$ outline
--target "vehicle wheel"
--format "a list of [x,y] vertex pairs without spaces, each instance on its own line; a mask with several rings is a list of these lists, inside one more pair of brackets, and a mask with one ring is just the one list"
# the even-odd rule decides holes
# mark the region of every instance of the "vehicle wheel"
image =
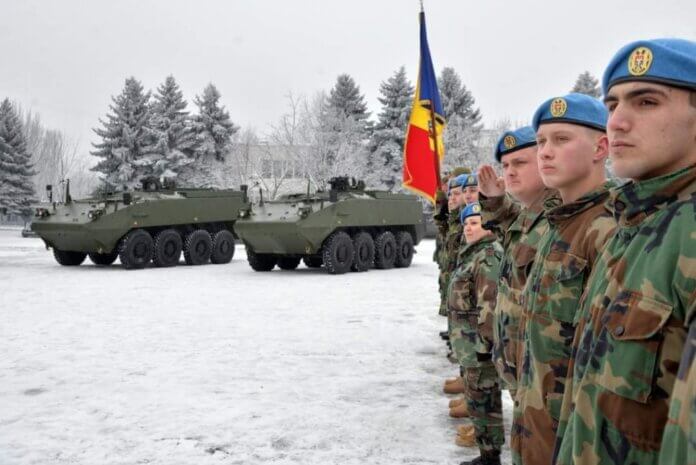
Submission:
[[396,237],[396,253],[395,266],[398,268],[403,268],[408,267],[411,265],[414,253],[414,248],[413,239],[410,233],[405,231],[400,231]]
[[167,229],[157,233],[154,243],[154,251],[153,262],[156,267],[167,267],[176,266],[179,262],[183,246],[183,242],[180,233],[173,229]]
[[212,251],[210,259],[213,264],[225,264],[231,261],[235,252],[235,242],[234,235],[228,230],[221,230],[215,234],[213,238]]
[[208,231],[202,229],[198,229],[187,235],[184,245],[184,257],[187,265],[201,265],[206,263],[210,260],[212,251],[212,240]]
[[59,264],[63,266],[79,266],[86,258],[87,254],[82,252],[66,251],[62,251],[54,247],[53,246],[53,251],[54,257]]
[[308,268],[320,268],[322,265],[323,261],[321,256],[306,256],[302,259],[304,263]]
[[354,252],[353,243],[349,235],[344,232],[339,231],[333,233],[325,242],[322,251],[323,262],[329,274],[343,274],[350,270],[353,260]]
[[301,257],[279,257],[277,263],[279,268],[283,270],[293,270],[297,268],[301,260]]
[[113,252],[109,253],[88,253],[90,259],[95,265],[102,266],[107,266],[111,265],[115,261],[118,256],[118,251],[114,250]]
[[380,269],[389,269],[393,267],[396,259],[396,240],[393,233],[389,231],[385,231],[378,235],[375,241],[375,268]]
[[154,250],[154,241],[147,231],[141,229],[137,229],[129,232],[121,241],[119,245],[119,258],[125,269],[140,269],[145,267],[152,259]]
[[275,266],[277,262],[277,258],[273,255],[269,254],[256,254],[253,250],[246,246],[247,255],[247,259],[249,264],[253,270],[263,272],[267,272],[272,270]]
[[353,237],[354,256],[353,263],[350,270],[361,272],[366,271],[374,266],[375,250],[375,244],[370,234],[366,232],[360,232]]

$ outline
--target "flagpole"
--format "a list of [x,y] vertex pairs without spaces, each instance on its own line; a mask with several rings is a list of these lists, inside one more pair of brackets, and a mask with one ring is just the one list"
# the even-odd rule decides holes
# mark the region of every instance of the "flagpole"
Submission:
[[[430,135],[433,141],[434,151],[435,155],[434,160],[434,165],[436,184],[436,193],[441,190],[440,163],[439,147],[436,130],[436,124],[434,108],[434,101],[431,100],[430,105],[430,109],[431,125]],[[424,19],[424,11],[423,0],[420,0],[421,14],[420,18],[422,22]]]

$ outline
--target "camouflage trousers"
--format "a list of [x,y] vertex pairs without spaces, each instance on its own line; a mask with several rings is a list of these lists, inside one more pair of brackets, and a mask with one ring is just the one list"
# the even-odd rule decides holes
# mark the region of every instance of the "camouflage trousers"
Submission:
[[476,443],[481,451],[499,451],[504,443],[504,433],[502,411],[502,402],[500,384],[495,365],[491,361],[481,362],[480,366],[464,368],[464,377],[466,388],[466,395],[470,417],[474,426]]
[[451,274],[448,270],[441,271],[439,275],[438,281],[440,296],[440,300],[439,315],[444,316],[448,316],[449,312],[447,303],[448,299],[448,295],[449,281]]

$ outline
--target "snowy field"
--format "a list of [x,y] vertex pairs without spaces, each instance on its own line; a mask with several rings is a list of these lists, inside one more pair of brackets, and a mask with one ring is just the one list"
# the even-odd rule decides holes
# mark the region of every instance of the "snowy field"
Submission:
[[[33,464],[286,464],[456,464],[478,452],[454,446],[456,421],[447,416],[448,397],[441,392],[443,380],[456,374],[437,335],[446,323],[437,313],[436,267],[431,260],[434,242],[421,242],[413,265],[407,269],[330,276],[321,271],[306,269],[255,274],[247,265],[243,248],[239,246],[232,264],[125,271],[117,265],[101,270],[89,263],[77,268],[60,267],[38,239],[22,239],[18,229],[0,229],[0,465]],[[505,392],[506,437],[509,430],[511,402]]]

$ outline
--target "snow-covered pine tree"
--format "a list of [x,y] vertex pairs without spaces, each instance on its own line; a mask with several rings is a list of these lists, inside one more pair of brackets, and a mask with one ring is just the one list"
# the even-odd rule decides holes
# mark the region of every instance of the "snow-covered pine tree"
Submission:
[[153,139],[153,145],[150,150],[154,153],[155,160],[152,168],[154,176],[176,178],[180,171],[193,161],[193,150],[195,146],[195,137],[192,127],[192,122],[188,111],[186,111],[187,103],[183,98],[183,94],[173,76],[169,75],[159,87],[153,96],[154,100],[151,105],[150,125],[150,133]]
[[206,87],[201,95],[195,97],[194,102],[198,108],[198,113],[192,117],[192,124],[195,140],[195,146],[194,150],[195,158],[194,162],[188,165],[183,169],[179,178],[189,185],[196,187],[207,187],[220,186],[222,182],[215,173],[220,173],[220,168],[224,162],[229,151],[232,137],[239,129],[231,120],[229,114],[219,101],[221,96],[216,87],[211,83]]
[[453,68],[445,67],[438,79],[438,83],[443,109],[447,123],[444,135],[445,157],[444,168],[452,168],[459,166],[467,166],[474,169],[481,163],[477,147],[480,137],[482,127],[480,110],[475,107],[475,98],[462,82],[457,72]]
[[31,155],[27,150],[26,139],[23,132],[22,123],[15,109],[7,97],[0,105],[0,208],[5,215],[16,216],[27,218],[31,215],[30,204],[36,199],[32,177],[36,173],[32,170]]
[[330,91],[328,98],[328,110],[334,112],[336,116],[349,117],[359,124],[356,126],[367,135],[371,128],[371,124],[369,120],[370,114],[367,110],[367,106],[364,96],[360,93],[360,89],[353,78],[347,74],[342,74],[338,76],[335,86]]
[[400,186],[402,174],[404,140],[412,103],[414,89],[406,74],[405,68],[402,66],[387,80],[381,83],[379,101],[383,105],[369,143],[370,158],[369,162],[370,174],[368,178],[369,184],[390,189]]
[[601,90],[599,86],[599,82],[589,71],[585,71],[579,75],[571,92],[575,92],[585,94],[597,98],[601,97]]
[[126,187],[133,188],[138,186],[142,177],[152,175],[155,158],[151,153],[152,141],[149,129],[150,115],[150,92],[145,92],[141,83],[133,77],[126,79],[124,88],[121,94],[112,98],[113,103],[110,107],[111,112],[107,115],[106,120],[99,120],[104,128],[95,128],[94,132],[102,138],[101,142],[93,144],[95,150],[90,153],[101,159],[91,170],[101,173],[101,177],[107,189]]

